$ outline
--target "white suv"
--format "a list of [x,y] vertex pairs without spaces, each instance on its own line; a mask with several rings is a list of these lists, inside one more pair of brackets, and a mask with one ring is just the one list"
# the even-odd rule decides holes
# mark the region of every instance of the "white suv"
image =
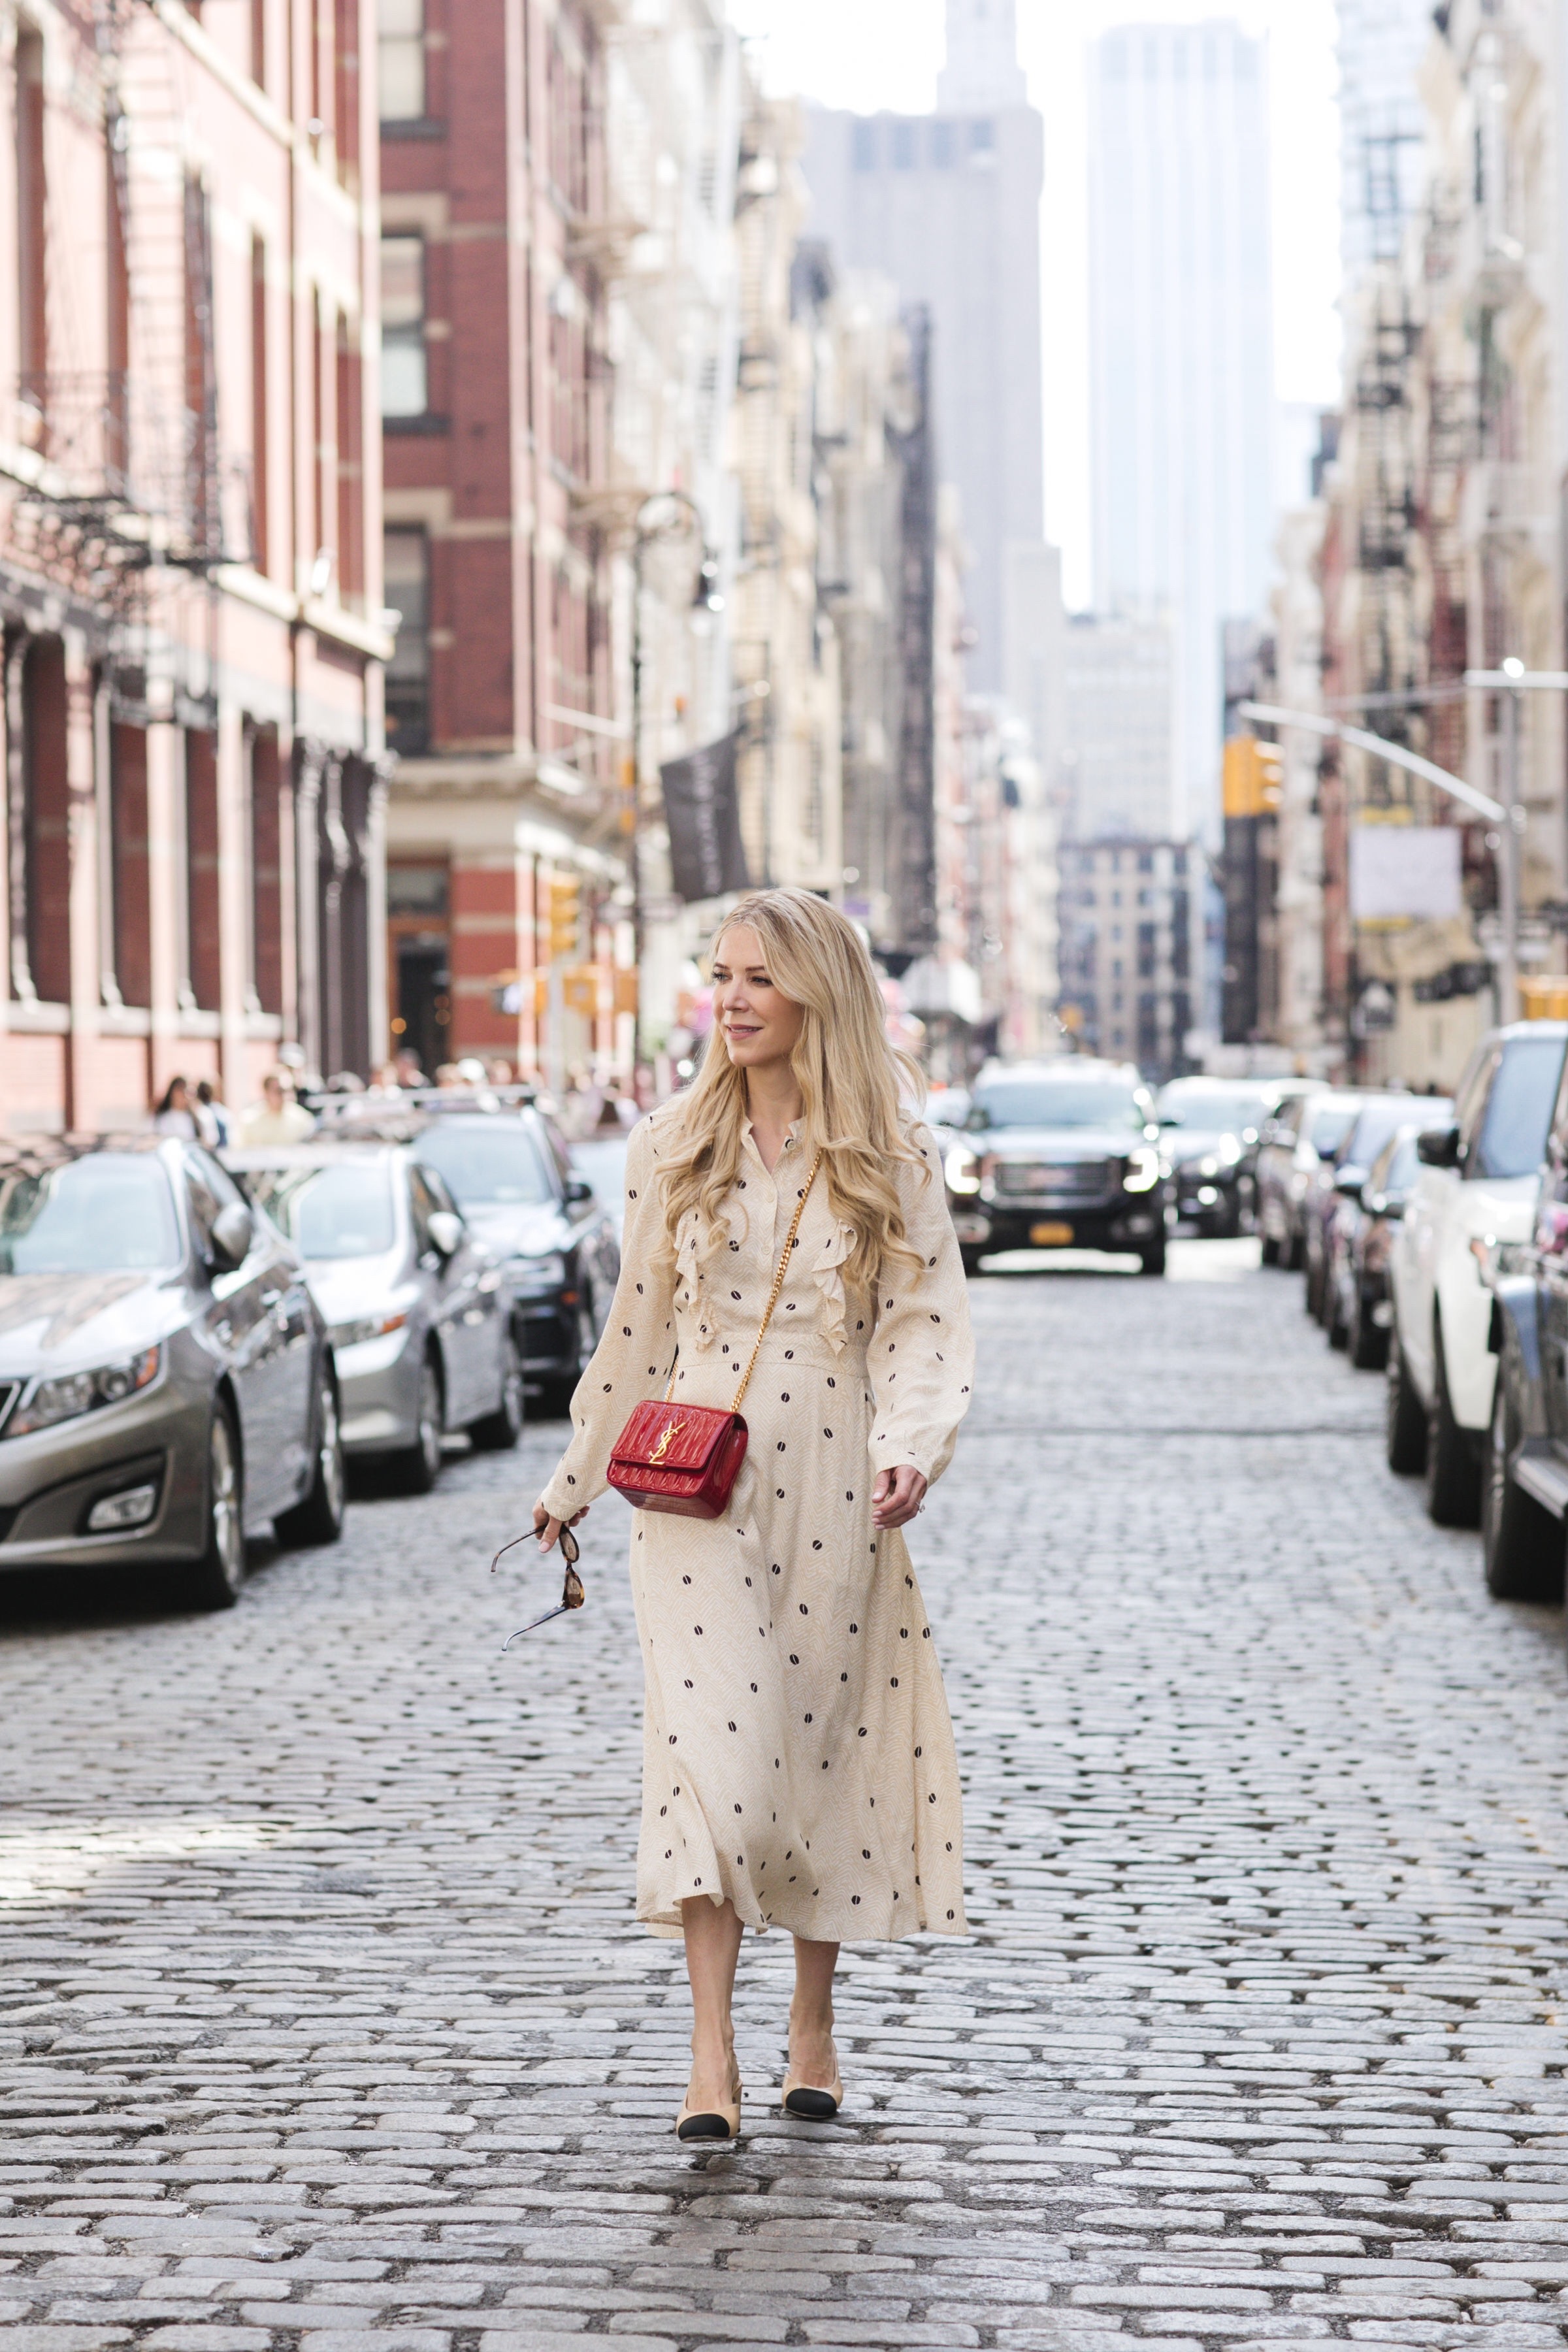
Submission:
[[1487,1280],[1491,1244],[1528,1240],[1542,1159],[1568,1048],[1568,1022],[1521,1023],[1494,1032],[1478,1047],[1458,1092],[1455,1122],[1426,1132],[1418,1139],[1420,1173],[1396,1235],[1389,1268],[1394,1322],[1389,1355],[1386,1424],[1387,1459],[1397,1473],[1425,1472],[1428,1510],[1439,1525],[1474,1525],[1479,1517],[1481,1446],[1492,1415],[1496,1360],[1489,1351],[1491,1298]]

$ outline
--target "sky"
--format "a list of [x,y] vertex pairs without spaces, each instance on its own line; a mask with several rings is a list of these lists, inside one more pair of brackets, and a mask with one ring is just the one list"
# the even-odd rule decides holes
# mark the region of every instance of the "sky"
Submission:
[[[1047,532],[1063,548],[1066,598],[1075,607],[1089,602],[1089,425],[1084,49],[1089,40],[1114,25],[1227,16],[1270,39],[1277,397],[1285,404],[1331,405],[1339,391],[1338,182],[1333,0],[1017,0],[1020,51],[1033,102],[1046,118],[1047,173],[1042,222]],[[742,33],[759,38],[768,85],[858,110],[919,111],[931,107],[943,52],[944,0],[731,0],[732,16]]]

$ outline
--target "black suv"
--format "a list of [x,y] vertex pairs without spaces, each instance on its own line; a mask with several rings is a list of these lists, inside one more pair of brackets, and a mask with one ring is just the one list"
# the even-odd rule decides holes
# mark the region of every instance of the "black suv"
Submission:
[[1073,1248],[1136,1254],[1148,1275],[1163,1275],[1172,1188],[1152,1097],[1133,1067],[1066,1057],[1058,1063],[997,1067],[976,1081],[966,1124],[945,1155],[948,1189],[964,1263],[971,1272],[987,1253],[1026,1248]]

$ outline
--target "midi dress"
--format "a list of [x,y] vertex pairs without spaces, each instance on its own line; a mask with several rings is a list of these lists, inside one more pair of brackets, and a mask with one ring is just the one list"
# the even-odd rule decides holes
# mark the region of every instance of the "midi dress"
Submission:
[[[825,1171],[811,1187],[785,1280],[743,1403],[750,1447],[722,1519],[701,1521],[639,1509],[631,1516],[630,1573],[647,1685],[636,1915],[658,1936],[679,1936],[684,1899],[731,1900],[744,1925],[825,1941],[893,1939],[919,1932],[964,1933],[960,1780],[937,1651],[903,1534],[873,1528],[871,1489],[877,1472],[911,1464],[933,1483],[947,1465],[970,1397],[974,1356],[964,1280],[933,1139],[911,1126],[916,1161],[897,1164],[906,1236],[922,1265],[885,1266],[874,1299],[847,1288],[842,1270],[857,1237],[831,1206]],[[572,1401],[573,1439],[541,1498],[563,1520],[605,1494],[610,1450],[633,1407],[673,1381],[675,1399],[729,1410],[747,1362],[810,1164],[797,1122],[770,1174],[747,1128],[741,1172],[722,1209],[725,1237],[706,1255],[695,1211],[667,1241],[658,1171],[677,1130],[679,1101],[645,1118],[629,1139],[621,1280],[599,1344]]]

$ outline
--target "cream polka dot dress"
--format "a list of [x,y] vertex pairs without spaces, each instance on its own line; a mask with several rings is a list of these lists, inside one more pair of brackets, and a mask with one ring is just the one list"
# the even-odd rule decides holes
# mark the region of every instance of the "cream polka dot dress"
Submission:
[[[832,1209],[824,1173],[811,1189],[789,1271],[743,1404],[750,1445],[725,1517],[710,1523],[639,1510],[632,1514],[630,1563],[647,1689],[637,1915],[658,1935],[679,1935],[683,1898],[731,1899],[743,1923],[831,1942],[964,1930],[960,1786],[942,1672],[902,1533],[873,1529],[870,1492],[876,1472],[910,1463],[933,1481],[946,1466],[970,1396],[973,1355],[963,1276],[931,1136],[918,1127],[912,1134],[931,1175],[907,1164],[899,1175],[908,1239],[925,1264],[886,1271],[874,1301],[847,1291],[841,1271],[855,1239]],[[574,1437],[542,1498],[563,1519],[605,1493],[609,1451],[634,1405],[663,1391],[679,1345],[675,1397],[728,1409],[749,1355],[809,1165],[797,1128],[770,1176],[748,1130],[742,1175],[724,1209],[729,1244],[700,1264],[696,1215],[682,1222],[671,1271],[663,1243],[658,1166],[679,1112],[675,1103],[642,1121],[629,1141],[622,1276],[602,1339],[573,1400]]]

